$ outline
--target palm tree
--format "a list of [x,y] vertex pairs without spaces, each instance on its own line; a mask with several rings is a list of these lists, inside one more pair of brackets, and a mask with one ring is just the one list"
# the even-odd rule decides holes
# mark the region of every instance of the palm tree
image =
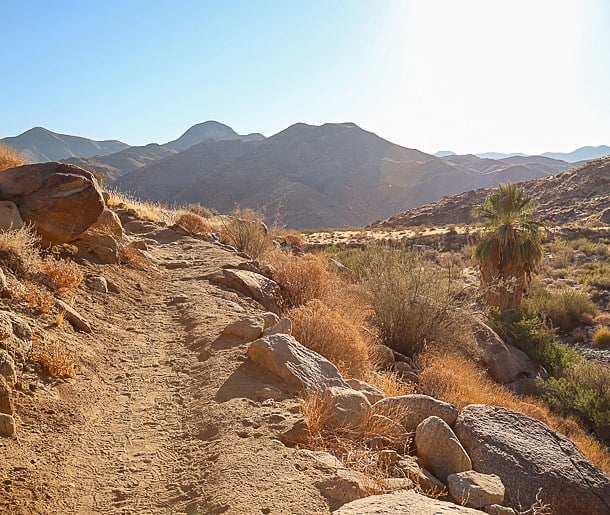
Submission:
[[503,184],[489,195],[484,203],[473,210],[473,215],[483,220],[484,225],[480,240],[474,251],[474,257],[479,265],[487,304],[498,308],[502,311],[520,308],[522,297],[531,281],[531,274],[542,258],[542,224],[534,220],[535,204],[533,200],[525,195],[522,189],[514,183]]

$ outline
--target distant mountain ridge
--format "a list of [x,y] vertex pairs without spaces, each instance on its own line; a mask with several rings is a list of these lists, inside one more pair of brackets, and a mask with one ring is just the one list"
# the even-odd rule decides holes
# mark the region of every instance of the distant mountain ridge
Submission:
[[485,186],[494,186],[502,182],[532,179],[563,171],[571,167],[568,163],[554,160],[538,163],[485,160],[474,156],[453,156],[441,159],[414,149],[409,149],[392,143],[351,123],[332,123],[316,126],[298,123],[267,139],[256,141],[231,140],[202,142],[184,151],[124,175],[116,183],[117,187],[148,199],[180,204],[198,202],[221,211],[232,210],[236,205],[265,210],[270,221],[277,216],[290,228],[306,228],[360,226],[402,210],[436,200],[446,195]]
[[[572,163],[587,161],[610,155],[610,146],[601,145],[596,147],[590,146],[581,147],[571,152],[561,153],[563,152],[547,152],[538,155],[540,156]],[[473,154],[477,157],[491,159],[503,159],[515,157],[534,157],[537,155],[530,155],[522,153],[509,153],[486,152]],[[435,153],[435,157],[445,157],[457,155],[455,152],[443,150]]]
[[74,157],[91,157],[97,155],[101,156],[115,153],[125,149],[128,145],[117,140],[110,140],[98,141],[76,136],[55,133],[42,127],[35,127],[17,136],[0,139],[0,143],[7,145],[19,151],[28,162],[34,163],[39,162],[58,161]]
[[[538,202],[537,217],[546,222],[563,224],[568,223],[584,224],[599,221],[610,223],[610,155],[586,163],[559,174],[520,183],[524,190]],[[453,224],[473,224],[472,211],[474,206],[482,204],[489,193],[491,189],[478,189],[446,197],[434,202],[395,215],[385,220],[375,222],[372,227],[403,227],[423,225],[442,226]]]

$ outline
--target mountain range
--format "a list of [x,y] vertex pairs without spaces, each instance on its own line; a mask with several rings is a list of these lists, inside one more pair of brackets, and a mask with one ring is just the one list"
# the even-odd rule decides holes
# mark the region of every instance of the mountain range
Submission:
[[[559,174],[520,183],[525,192],[537,201],[537,218],[551,224],[574,224],[583,225],[601,220],[606,224],[610,224],[610,155],[586,163]],[[473,224],[472,211],[473,207],[482,204],[489,193],[490,189],[478,189],[446,197],[435,202],[400,213],[385,220],[374,223],[372,227],[403,227],[423,225],[444,226],[451,224]]]
[[118,141],[102,142],[57,134],[42,128],[35,128],[17,137],[0,140],[21,150],[30,161],[63,160],[104,175],[108,184],[143,198],[175,204],[199,203],[221,211],[231,211],[236,205],[264,210],[269,221],[276,220],[291,228],[307,228],[361,226],[451,195],[473,189],[491,187],[507,181],[525,181],[559,173],[571,168],[573,164],[549,157],[521,155],[492,159],[446,152],[440,157],[394,144],[351,123],[332,123],[316,126],[298,123],[267,139],[260,133],[240,135],[228,126],[213,120],[192,127],[177,139],[166,143],[132,147]]
[[[577,149],[571,152],[564,153],[558,152],[546,152],[539,155],[553,159],[562,160],[571,163],[576,163],[596,159],[610,154],[610,146],[601,145],[596,147],[590,146],[585,146]],[[493,159],[502,159],[514,157],[532,157],[522,153],[508,153],[487,152],[474,154],[478,157]],[[456,152],[444,150],[435,153],[435,157],[445,157],[457,155]]]

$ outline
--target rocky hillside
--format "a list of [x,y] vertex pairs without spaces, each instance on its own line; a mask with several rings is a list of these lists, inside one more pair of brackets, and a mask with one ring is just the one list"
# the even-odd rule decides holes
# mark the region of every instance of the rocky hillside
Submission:
[[162,145],[152,143],[145,146],[133,146],[119,152],[104,156],[96,156],[89,158],[71,158],[63,161],[80,167],[94,171],[99,174],[103,174],[106,180],[110,182],[114,181],[124,174],[165,158],[175,154],[179,151]]
[[[610,156],[592,161],[557,175],[522,183],[526,192],[538,201],[538,215],[541,220],[556,224],[598,222],[610,225],[610,213],[607,208],[610,204]],[[375,227],[392,227],[426,225],[442,226],[452,224],[465,224],[472,223],[471,211],[474,206],[482,203],[489,193],[489,189],[480,189],[444,198],[436,202],[395,215],[385,220],[371,224]]]
[[42,127],[35,127],[17,136],[0,139],[0,143],[7,145],[19,151],[27,161],[33,163],[57,161],[74,157],[83,157],[102,156],[118,152],[130,146],[117,140],[97,141],[81,137],[55,133]]
[[278,218],[289,227],[300,228],[360,226],[402,210],[436,200],[442,196],[484,186],[494,186],[507,180],[520,180],[540,177],[568,168],[566,163],[548,160],[541,163],[534,160],[518,163],[480,159],[474,156],[458,156],[442,159],[391,143],[350,123],[315,126],[297,124],[265,140],[251,142],[237,141],[205,142],[173,156],[125,175],[117,183],[118,187],[147,199],[181,203],[198,202],[221,211],[231,211],[236,205],[266,210],[268,222]]

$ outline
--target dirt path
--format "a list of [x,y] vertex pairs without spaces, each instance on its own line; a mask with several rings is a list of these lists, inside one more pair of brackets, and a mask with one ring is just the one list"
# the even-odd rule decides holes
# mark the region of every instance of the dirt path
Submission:
[[[31,371],[24,373],[16,401],[21,423],[18,440],[0,439],[0,512],[20,514],[45,513],[328,513],[328,505],[313,484],[322,476],[309,457],[282,446],[275,438],[278,432],[288,427],[297,405],[291,394],[245,360],[245,342],[219,338],[223,327],[245,314],[260,312],[260,307],[251,300],[211,285],[202,277],[225,264],[236,264],[243,259],[205,242],[186,238],[150,247],[157,266],[145,272],[110,266],[95,268],[120,288],[120,294],[104,294],[81,289],[73,304],[93,322],[94,334],[74,333],[67,324],[48,330],[79,354],[80,363],[75,380],[43,384]],[[266,386],[274,392],[275,399],[261,399],[258,392]]]

